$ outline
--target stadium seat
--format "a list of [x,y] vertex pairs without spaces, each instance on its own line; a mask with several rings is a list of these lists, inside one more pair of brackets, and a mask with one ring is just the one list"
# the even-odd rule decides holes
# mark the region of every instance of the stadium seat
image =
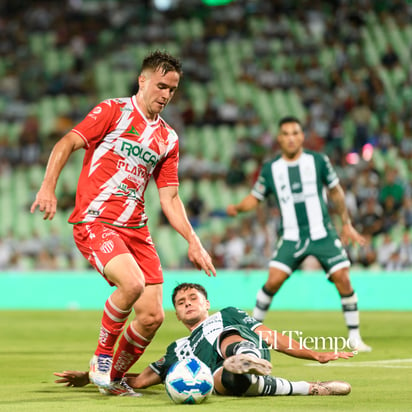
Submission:
[[[273,103],[271,106],[273,112],[272,116],[276,116],[278,118],[288,115],[290,115],[290,108],[284,96],[284,95],[283,91],[279,90],[274,90],[271,94],[271,99]],[[278,119],[274,119],[275,123]]]
[[410,44],[410,38],[408,42],[405,42],[400,29],[398,25],[395,21],[393,17],[389,15],[385,17],[383,28],[384,26],[385,34],[386,36],[394,48],[400,59],[405,69],[410,61],[410,52],[408,48]]
[[232,127],[224,126],[224,125],[217,128],[216,133],[218,137],[219,145],[219,159],[225,166],[229,167],[231,160],[236,149],[236,138],[234,130]]
[[369,27],[369,28],[372,40],[377,50],[379,55],[382,56],[385,51],[387,47],[388,43],[387,37],[386,37],[381,25],[379,24],[374,24]]
[[237,82],[235,89],[237,101],[242,105],[252,100],[251,96],[255,93],[255,86],[243,82],[239,82],[238,84]]
[[8,124],[7,124],[5,133],[6,133],[8,142],[11,146],[18,145],[19,139],[20,136],[23,128],[23,124],[20,122],[12,122]]
[[[184,204],[187,204],[188,200],[189,200],[193,193],[195,184],[196,184],[193,180],[189,179],[184,179],[181,183],[179,187],[179,194],[181,199]],[[155,203],[150,203],[153,204]]]
[[188,84],[187,91],[193,103],[192,107],[197,117],[201,118],[205,112],[206,107],[207,103],[207,89],[204,87],[205,86],[195,82],[191,82],[193,83]]
[[54,47],[55,41],[55,33],[52,31],[48,31],[44,32],[35,32],[28,36],[29,46],[30,50],[34,55],[41,56],[50,49]]
[[380,64],[380,56],[375,46],[370,33],[367,28],[363,28],[362,31],[363,46],[363,50],[365,57],[367,63],[371,66],[375,66],[379,64]]
[[215,183],[216,187],[216,193],[218,197],[217,201],[217,205],[216,208],[225,211],[227,206],[231,203],[233,203],[233,197],[231,193],[231,189],[226,183],[225,181],[220,180]]
[[43,55],[45,71],[46,71],[47,75],[52,76],[53,76],[60,72],[60,68],[61,62],[59,54],[57,50],[53,48],[45,50],[44,55]]
[[380,149],[378,148],[374,148],[373,155],[373,161],[376,168],[379,172],[383,172],[386,164],[385,159]]
[[98,92],[99,92],[98,100],[102,100],[108,98],[112,96],[111,91],[112,72],[109,63],[103,59],[94,64],[94,76]]
[[99,32],[98,37],[98,41],[100,46],[104,49],[112,44],[115,40],[115,32],[112,30],[106,29],[108,30],[103,30]]
[[306,115],[306,110],[297,91],[293,89],[285,92],[285,97],[287,105],[288,108],[289,106],[290,113],[292,113],[296,116],[303,122],[305,122],[307,114]]
[[191,37],[191,32],[185,19],[177,19],[173,24],[173,29],[175,34],[178,41],[184,42]]
[[333,48],[328,48],[324,47],[320,52],[320,56],[319,60],[321,64],[325,69],[329,69],[334,63],[335,59],[335,52]]
[[215,128],[209,126],[205,126],[198,129],[199,138],[199,142],[198,151],[201,150],[205,158],[210,161],[216,158],[215,157],[220,155],[220,150],[216,136]]
[[54,100],[56,114],[60,115],[67,114],[72,110],[72,104],[68,95],[64,94],[59,94],[61,95],[56,96]]
[[254,56],[254,48],[252,40],[249,38],[245,38],[238,41],[238,45],[240,50],[240,56],[243,58],[253,58]]
[[401,224],[399,223],[397,224],[391,228],[390,233],[391,236],[396,245],[399,245],[401,241],[403,233],[405,229],[405,227]]
[[161,260],[162,266],[166,267],[170,269],[174,268],[178,268],[181,262],[182,256],[185,256],[187,248],[186,241],[176,232],[169,226],[162,226],[156,229],[156,235],[153,234],[154,241],[159,254]]
[[37,109],[37,113],[39,120],[40,125],[39,129],[41,137],[45,137],[50,134],[54,127],[56,119],[57,114],[56,109],[54,98],[49,96],[44,96],[39,102]]
[[346,152],[352,149],[353,147],[355,131],[355,126],[353,120],[348,117],[343,122],[343,145],[344,149]]
[[[11,196],[0,196],[0,236],[5,236],[10,229],[13,230],[13,225],[16,217],[16,210],[13,202]],[[1,193],[10,193],[11,187],[7,184],[5,182],[9,183],[11,180],[2,178],[4,179],[0,179],[1,182],[0,187]]]
[[209,217],[207,224],[206,223],[207,232],[204,232],[205,236],[207,234],[222,236],[223,236],[225,232],[227,224],[227,219],[218,217],[211,217],[210,219]]
[[189,24],[191,37],[195,39],[203,37],[205,29],[204,25],[200,19],[201,18],[193,17],[189,20]]

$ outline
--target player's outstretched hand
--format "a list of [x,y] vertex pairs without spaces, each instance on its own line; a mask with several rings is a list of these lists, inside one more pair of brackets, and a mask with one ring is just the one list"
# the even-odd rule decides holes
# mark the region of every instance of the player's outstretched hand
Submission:
[[232,216],[233,217],[237,216],[238,212],[235,205],[233,204],[229,204],[226,209],[226,212],[228,216]]
[[209,276],[214,275],[212,276],[216,276],[216,270],[213,264],[210,256],[204,248],[196,236],[189,242],[188,255],[189,260],[194,264],[197,269],[202,270]]
[[55,380],[55,383],[62,384],[68,387],[81,387],[85,386],[90,383],[89,378],[88,372],[74,371],[64,371],[60,373],[54,371],[54,375],[62,378]]
[[343,225],[342,228],[341,238],[344,245],[348,245],[350,241],[353,245],[357,243],[362,246],[364,245],[366,241],[364,237],[349,223]]
[[39,207],[40,212],[44,212],[43,220],[48,220],[46,219],[52,220],[56,212],[57,208],[57,199],[55,195],[54,191],[50,190],[46,188],[42,186],[36,196],[36,198],[31,207],[30,212],[34,213],[37,207]]
[[318,354],[318,359],[317,359],[319,363],[326,363],[330,361],[336,360],[340,358],[346,359],[350,358],[354,356],[353,352],[321,352],[319,353]]

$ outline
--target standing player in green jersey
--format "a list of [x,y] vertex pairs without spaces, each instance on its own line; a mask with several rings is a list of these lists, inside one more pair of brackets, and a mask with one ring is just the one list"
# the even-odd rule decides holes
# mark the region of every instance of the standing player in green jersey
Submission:
[[[162,358],[146,367],[140,374],[126,374],[127,384],[136,389],[145,388],[163,382],[170,367],[179,360],[192,357],[197,357],[209,366],[213,374],[215,392],[220,395],[251,396],[302,395],[347,395],[351,389],[350,383],[339,381],[316,382],[298,381],[290,381],[283,378],[269,376],[272,368],[270,361],[270,348],[294,357],[315,360],[323,364],[341,358],[347,359],[354,355],[350,352],[318,352],[307,348],[291,338],[267,327],[241,310],[233,307],[228,307],[209,316],[210,304],[203,286],[192,283],[182,283],[175,288],[172,297],[177,317],[191,332],[189,336],[179,339],[168,346],[166,353]],[[63,383],[67,386],[83,386],[89,383],[88,372],[65,371],[54,375],[61,377],[56,383]]]
[[341,238],[345,245],[350,241],[364,244],[364,238],[353,228],[345,203],[344,193],[336,173],[326,155],[303,149],[304,135],[300,121],[296,117],[289,116],[280,119],[277,139],[282,154],[263,164],[259,177],[250,193],[237,204],[232,204],[227,207],[227,214],[235,217],[238,213],[252,210],[269,195],[274,195],[281,215],[280,237],[274,254],[269,264],[269,276],[264,286],[258,291],[256,304],[253,315],[258,321],[263,321],[275,294],[286,280],[299,266],[307,256],[311,255],[317,258],[326,273],[328,279],[334,283],[340,295],[345,320],[348,328],[351,346],[359,351],[370,352],[372,348],[363,342],[359,330],[358,300],[350,281],[349,272],[350,262],[328,214],[325,188],[329,190],[329,195],[342,222]]

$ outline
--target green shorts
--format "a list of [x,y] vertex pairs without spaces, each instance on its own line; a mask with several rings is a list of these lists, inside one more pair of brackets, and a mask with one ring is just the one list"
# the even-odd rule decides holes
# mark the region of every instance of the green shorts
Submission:
[[338,236],[333,232],[328,232],[327,236],[321,239],[316,240],[312,240],[308,237],[302,238],[299,242],[280,239],[273,256],[269,264],[270,267],[275,267],[283,271],[289,275],[296,270],[307,256],[314,256],[319,262],[329,278],[331,274],[344,267],[350,267],[350,262],[346,252]]

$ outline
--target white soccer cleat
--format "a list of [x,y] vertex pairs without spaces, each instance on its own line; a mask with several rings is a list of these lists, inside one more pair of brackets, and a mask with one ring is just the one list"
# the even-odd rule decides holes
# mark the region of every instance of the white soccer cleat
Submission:
[[126,382],[125,379],[122,379],[118,381],[111,381],[110,386],[105,388],[99,387],[99,392],[104,395],[109,396],[135,397],[140,397],[143,395],[140,393],[135,392]]
[[106,388],[110,386],[111,382],[110,375],[112,363],[112,357],[109,355],[100,354],[102,355],[94,355],[90,361],[89,378],[91,382],[99,387]]
[[259,375],[270,375],[272,368],[272,364],[268,361],[249,354],[239,354],[226,358],[223,364],[224,369],[232,373],[237,374],[247,374],[247,373]]
[[351,391],[351,386],[349,383],[342,381],[326,381],[324,382],[312,382],[309,391],[308,395],[319,396],[345,395],[349,394]]
[[361,340],[363,339],[356,339],[350,338],[349,340],[350,346],[354,351],[361,352],[370,352],[372,351],[372,347],[366,344]]

